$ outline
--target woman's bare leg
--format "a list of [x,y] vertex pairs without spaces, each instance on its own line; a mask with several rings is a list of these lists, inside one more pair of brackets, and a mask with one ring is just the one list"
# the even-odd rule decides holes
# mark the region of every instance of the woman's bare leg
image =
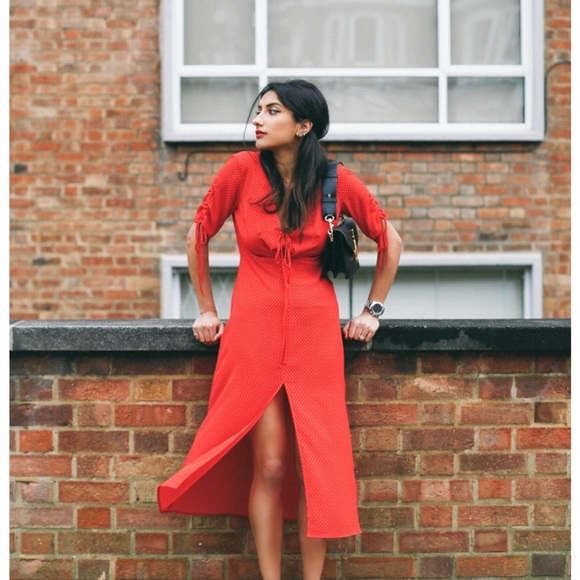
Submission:
[[304,483],[298,447],[296,443],[296,467],[298,476],[299,486],[298,520],[299,536],[302,558],[303,580],[320,580],[324,564],[326,551],[326,539],[322,538],[311,538],[307,537],[307,509]]
[[286,396],[283,388],[271,402],[251,432],[254,466],[254,472],[249,501],[249,518],[257,550],[260,570],[264,580],[281,580],[281,567],[283,527],[282,489],[283,483],[286,452],[286,437],[285,414]]

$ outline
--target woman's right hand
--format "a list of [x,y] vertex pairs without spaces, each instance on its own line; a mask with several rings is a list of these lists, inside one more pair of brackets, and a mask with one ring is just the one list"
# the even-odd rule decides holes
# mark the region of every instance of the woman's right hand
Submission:
[[216,312],[210,311],[206,311],[199,316],[194,322],[192,326],[194,337],[203,344],[212,344],[218,341],[223,333],[224,329],[224,325],[218,317]]

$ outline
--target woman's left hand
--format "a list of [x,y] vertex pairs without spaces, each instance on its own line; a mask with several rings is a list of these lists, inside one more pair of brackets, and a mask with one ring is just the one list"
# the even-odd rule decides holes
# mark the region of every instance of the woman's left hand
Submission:
[[379,327],[379,320],[375,317],[365,310],[362,314],[350,320],[343,329],[343,335],[345,339],[369,342],[374,336]]

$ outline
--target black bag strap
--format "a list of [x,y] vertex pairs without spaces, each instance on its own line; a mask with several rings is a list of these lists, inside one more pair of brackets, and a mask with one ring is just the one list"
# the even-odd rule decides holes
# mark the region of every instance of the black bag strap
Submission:
[[328,164],[326,174],[323,180],[322,187],[322,215],[324,220],[328,221],[328,219],[335,220],[336,218],[336,201],[337,171],[338,161],[329,161]]

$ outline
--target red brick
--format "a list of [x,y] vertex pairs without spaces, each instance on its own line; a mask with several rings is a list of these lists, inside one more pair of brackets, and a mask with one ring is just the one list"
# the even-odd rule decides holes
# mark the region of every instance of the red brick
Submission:
[[[489,373],[529,373],[532,369],[532,362],[527,355],[518,355],[506,353],[496,353],[492,354],[486,354],[462,357],[458,367],[458,372],[467,374],[476,373],[480,373],[484,374]],[[520,377],[525,379],[527,377]]]
[[24,456],[18,455],[13,455],[10,459],[10,472],[12,476],[17,477],[33,476],[36,477],[42,476],[61,477],[71,476],[72,472],[72,459],[70,456],[58,455],[28,455]]
[[372,375],[379,376],[384,375],[388,376],[401,375],[414,375],[417,370],[417,361],[415,357],[407,354],[389,354],[374,352],[368,353],[348,353],[345,357],[345,374],[350,375],[363,375],[368,376]]
[[529,404],[520,404],[510,403],[506,404],[496,403],[480,403],[474,404],[464,404],[461,408],[461,423],[467,425],[492,425],[531,424],[533,419],[533,406]]
[[77,471],[77,478],[108,478],[110,475],[110,460],[109,456],[85,455],[76,455]]
[[49,401],[53,399],[54,380],[52,378],[38,377],[23,377],[18,380],[19,388],[20,400],[25,401]]
[[423,430],[409,430],[403,431],[403,450],[407,451],[412,450],[457,450],[472,449],[474,442],[474,433],[473,429],[425,429]]
[[55,482],[42,479],[38,481],[18,482],[18,488],[23,501],[26,503],[54,503],[54,494]]
[[570,539],[570,530],[514,530],[513,549],[517,551],[530,552],[558,552],[569,551],[571,546]]
[[563,453],[536,453],[535,458],[536,474],[565,474],[569,472],[569,467],[570,455]]
[[491,578],[498,577],[502,578],[521,577],[529,577],[528,556],[459,556],[456,561],[456,576],[459,578]]
[[241,553],[243,549],[244,539],[244,534],[240,532],[225,532],[213,533],[209,532],[191,533],[182,533],[172,534],[172,538],[173,554],[234,554]]
[[189,378],[187,379],[174,379],[172,383],[173,387],[172,392],[172,401],[208,401],[211,387],[211,379],[201,379]]
[[569,478],[539,478],[537,479],[530,479],[516,480],[516,493],[515,500],[530,499],[570,499],[571,495],[571,483]]
[[362,378],[361,384],[364,400],[371,401],[392,400],[397,398],[397,380],[392,378]]
[[137,532],[135,535],[135,552],[138,554],[168,554],[169,550],[169,537],[167,533],[157,533]]
[[412,425],[418,423],[418,409],[416,404],[382,404],[378,403],[372,404],[353,404],[348,407],[349,418],[351,426],[355,426]]
[[454,354],[430,353],[427,355],[420,356],[421,370],[422,374],[451,374],[455,373],[456,359]]
[[118,426],[185,426],[185,408],[180,405],[162,405],[158,404],[142,405],[137,404],[133,405],[117,405],[115,409],[115,424]]
[[48,426],[52,427],[63,426],[70,426],[72,423],[72,405],[53,405],[47,404],[43,405],[23,404],[19,405],[12,405],[10,411],[10,424],[13,426],[22,426],[26,427],[39,426]]
[[113,407],[109,402],[104,404],[81,404],[77,406],[77,423],[78,427],[110,427],[112,424],[112,417]]
[[63,554],[124,554],[128,553],[130,545],[130,533],[92,532],[68,532],[62,531],[59,535],[58,553]]
[[571,430],[568,428],[521,428],[516,431],[516,445],[517,449],[569,449],[571,444]]
[[546,526],[565,527],[568,510],[568,505],[564,505],[549,503],[534,504],[533,515],[533,521],[535,526]]
[[568,405],[565,403],[559,403],[537,402],[535,404],[534,423],[553,423],[568,424]]
[[480,479],[478,482],[478,497],[480,500],[493,499],[512,499],[512,481],[508,479]]
[[126,379],[102,379],[77,378],[73,379],[60,379],[58,385],[58,391],[60,400],[85,400],[121,401],[129,399],[130,389],[130,381]]
[[516,377],[516,387],[517,397],[521,398],[560,399],[566,399],[570,398],[571,392],[571,386],[570,377],[565,377],[533,375],[534,376],[526,376]]
[[346,557],[342,559],[343,569],[343,574],[346,578],[353,579],[380,579],[391,578],[395,579],[414,578],[414,563],[412,558],[398,557],[370,557]]
[[398,447],[398,435],[397,431],[393,429],[373,428],[367,428],[363,430],[363,442],[361,448],[367,451],[397,451]]
[[52,508],[35,506],[33,507],[20,507],[12,506],[10,512],[10,526],[14,528],[71,528],[73,525],[73,512],[72,508],[64,507]]
[[81,578],[110,578],[110,561],[107,559],[82,559],[82,557],[78,559],[78,577]]
[[21,431],[19,434],[19,449],[21,453],[33,452],[49,452],[54,450],[53,442],[53,435],[52,431]]
[[394,533],[390,532],[365,532],[361,538],[361,553],[392,553],[394,550]]
[[420,506],[420,526],[423,528],[427,528],[442,527],[451,528],[453,524],[453,506],[426,505]]
[[111,508],[95,508],[85,507],[77,509],[77,528],[82,529],[105,529],[111,527]]
[[414,526],[414,510],[409,507],[365,507],[359,508],[359,515],[362,528],[366,530],[381,530],[395,528],[408,528]]
[[166,401],[169,399],[170,387],[170,381],[162,378],[144,378],[135,380],[135,401]]
[[39,580],[73,580],[73,566],[74,560],[64,558],[55,560],[21,559],[10,559],[10,580],[28,580],[32,579]]
[[536,357],[535,369],[537,373],[561,373],[566,374],[570,372],[570,357],[559,355],[541,354]]
[[117,356],[112,359],[112,373],[120,375],[135,375],[139,376],[148,375],[185,375],[189,366],[187,356],[182,354],[164,353],[137,353],[130,355],[121,355]]
[[436,454],[434,455],[422,455],[420,459],[420,471],[421,475],[453,475],[454,471],[454,456],[450,454]]
[[435,502],[448,501],[465,501],[471,499],[470,482],[458,480],[407,480],[403,482],[403,494],[402,499],[406,502],[426,502],[431,501]]
[[460,463],[460,473],[472,473],[491,474],[495,475],[502,474],[524,474],[528,472],[528,465],[527,456],[523,454],[493,453],[474,453],[472,454],[462,454],[459,459]]
[[563,554],[532,554],[532,577],[564,577],[566,568],[566,556]]
[[474,384],[472,380],[460,378],[426,376],[417,376],[419,377],[407,378],[401,381],[400,394],[401,399],[423,400],[462,399],[472,398],[474,391]]
[[508,551],[508,536],[506,530],[499,530],[479,531],[475,530],[475,539],[474,548],[475,552],[500,552],[504,553]]
[[419,574],[419,578],[433,580],[443,578],[451,578],[453,571],[453,558],[449,556],[428,556],[420,558]]
[[424,403],[422,410],[422,414],[421,423],[425,425],[453,425],[455,421],[456,404],[450,403],[436,404]]
[[395,480],[373,478],[373,479],[364,482],[364,498],[365,502],[396,502],[398,498],[398,482]]
[[355,454],[355,467],[357,475],[362,477],[369,476],[377,476],[414,475],[415,471],[415,458],[409,455],[402,455],[387,453],[365,453],[363,454]]
[[494,450],[510,450],[511,448],[512,431],[510,428],[488,429],[481,428],[478,433],[478,443],[479,449],[483,451]]
[[97,452],[107,452],[111,453],[128,452],[129,448],[129,433],[125,431],[115,431],[111,430],[103,431],[92,431],[84,430],[82,431],[63,431],[58,434],[58,447],[60,451],[77,452],[84,452],[88,451]]
[[[260,573],[257,558],[253,559],[247,558],[230,558],[227,559],[227,578],[233,578],[237,580],[253,580],[260,577]],[[287,560],[283,560],[282,564],[284,577],[292,578],[299,577],[299,570],[295,569],[290,572],[288,562]],[[336,576],[326,574],[322,577],[327,577],[331,578]]]
[[[186,516],[178,514],[161,514],[155,505],[149,508],[125,507],[116,507],[116,525],[117,529],[127,528],[128,529],[153,529],[157,530],[162,529],[182,529],[187,527],[187,520]],[[217,528],[216,521],[210,522]],[[201,522],[196,522],[199,528]]]
[[136,453],[165,453],[169,451],[169,436],[167,433],[155,432],[136,432],[134,435],[134,447]]
[[459,506],[458,511],[458,525],[461,527],[473,527],[471,526],[484,527],[523,526],[529,525],[528,506],[498,505],[488,506]]
[[53,533],[41,532],[36,533],[34,532],[23,532],[21,533],[20,544],[21,553],[31,555],[31,554],[42,555],[54,554],[55,539]]
[[129,500],[129,482],[105,482],[73,481],[64,481],[59,484],[59,501],[66,503],[102,503],[106,504],[117,503],[123,503]]
[[428,552],[465,552],[469,550],[469,536],[467,532],[435,531],[403,531],[399,533],[399,550],[403,553]]

